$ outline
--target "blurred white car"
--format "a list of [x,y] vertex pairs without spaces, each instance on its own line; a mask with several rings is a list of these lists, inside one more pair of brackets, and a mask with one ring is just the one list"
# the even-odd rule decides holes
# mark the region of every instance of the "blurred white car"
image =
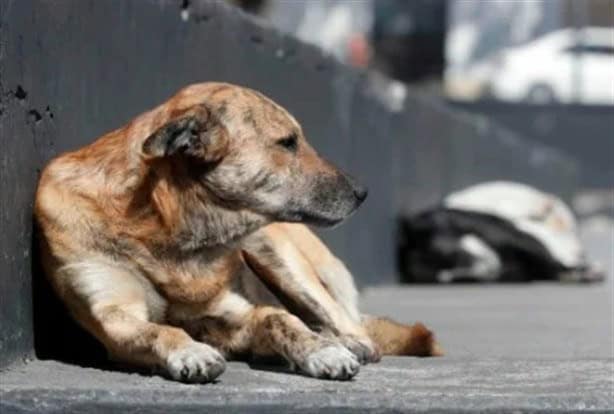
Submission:
[[568,28],[551,32],[527,44],[502,50],[499,54],[489,60],[492,76],[489,83],[489,92],[493,98],[510,101],[521,101],[533,103],[573,103],[614,105],[614,29],[608,28],[587,27],[580,29]]

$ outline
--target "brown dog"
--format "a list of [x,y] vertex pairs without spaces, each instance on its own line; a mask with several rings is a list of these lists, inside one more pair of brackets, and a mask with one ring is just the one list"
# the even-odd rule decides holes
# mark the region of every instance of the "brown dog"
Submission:
[[386,320],[361,316],[357,311],[355,286],[347,270],[306,227],[292,222],[332,225],[349,216],[367,196],[364,189],[323,159],[308,145],[296,120],[282,108],[255,91],[227,84],[207,83],[188,86],[165,103],[81,149],[57,157],[44,169],[37,193],[35,214],[43,235],[42,251],[44,267],[55,289],[78,322],[105,345],[111,357],[134,364],[161,368],[174,379],[192,382],[209,382],[224,372],[225,358],[242,355],[281,356],[299,371],[318,378],[349,379],[358,372],[360,362],[377,361],[380,352],[428,356],[440,353],[431,333],[423,325],[403,326]]

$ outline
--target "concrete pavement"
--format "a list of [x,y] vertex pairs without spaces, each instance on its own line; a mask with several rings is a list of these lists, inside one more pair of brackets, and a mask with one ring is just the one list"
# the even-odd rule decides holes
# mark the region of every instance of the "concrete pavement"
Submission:
[[389,357],[378,364],[362,367],[360,374],[352,382],[336,382],[317,380],[270,368],[231,362],[217,383],[205,385],[184,385],[153,376],[78,367],[51,361],[35,361],[0,374],[0,413],[56,412],[60,413],[103,412],[244,412],[457,412],[462,411],[499,412],[575,412],[581,410],[611,413],[614,409],[614,361],[612,353],[612,305],[611,284],[575,286],[542,283],[531,285],[381,287],[363,291],[363,310],[388,315],[407,322],[421,319],[435,331],[447,352],[445,357],[428,359]]
[[472,411],[500,413],[510,412],[574,412],[581,410],[604,413],[613,411],[612,378],[613,362],[604,360],[562,361],[513,360],[448,358],[424,359],[395,357],[385,359],[379,364],[364,367],[356,378],[349,382],[323,381],[287,373],[264,370],[241,363],[231,363],[216,384],[190,385],[175,383],[158,377],[107,371],[39,361],[15,369],[3,376],[0,391],[0,410],[2,414],[43,412],[72,413],[95,412],[165,413],[228,412],[269,413],[286,412],[324,412],[331,413],[354,412],[441,412],[452,413]]

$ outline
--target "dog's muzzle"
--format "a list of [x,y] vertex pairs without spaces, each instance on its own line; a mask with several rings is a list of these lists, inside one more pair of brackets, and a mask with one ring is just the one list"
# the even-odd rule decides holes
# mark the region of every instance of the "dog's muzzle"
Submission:
[[351,216],[364,201],[368,194],[367,188],[359,184],[351,177],[341,172],[333,176],[320,176],[316,177],[306,191],[297,198],[297,202],[292,204],[282,215],[283,221],[293,221],[320,226],[332,226]]

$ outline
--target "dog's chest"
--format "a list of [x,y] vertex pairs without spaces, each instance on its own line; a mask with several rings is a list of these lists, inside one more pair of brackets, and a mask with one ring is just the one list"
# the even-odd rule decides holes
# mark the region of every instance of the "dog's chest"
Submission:
[[255,305],[264,305],[280,307],[282,306],[277,298],[273,294],[260,280],[247,265],[243,265],[243,266],[238,273],[233,285],[233,291],[239,294],[251,303]]

